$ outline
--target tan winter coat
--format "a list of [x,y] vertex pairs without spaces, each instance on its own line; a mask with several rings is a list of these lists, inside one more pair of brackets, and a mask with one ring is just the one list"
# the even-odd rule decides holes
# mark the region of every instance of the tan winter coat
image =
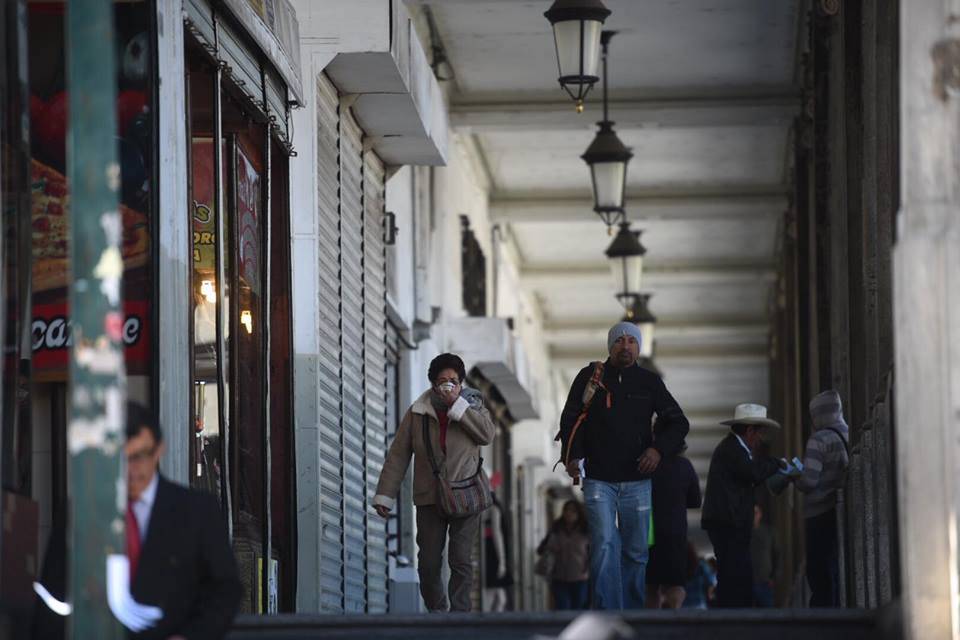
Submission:
[[439,438],[439,422],[430,400],[432,391],[428,390],[415,401],[403,418],[384,462],[373,503],[392,508],[413,454],[414,460],[414,505],[421,506],[436,504],[436,484],[423,439],[422,416],[427,415],[432,448],[438,464],[448,480],[453,481],[470,477],[477,471],[481,445],[487,445],[493,440],[495,428],[486,409],[482,407],[476,408],[461,396],[448,410],[449,421],[446,436],[446,456],[441,450]]

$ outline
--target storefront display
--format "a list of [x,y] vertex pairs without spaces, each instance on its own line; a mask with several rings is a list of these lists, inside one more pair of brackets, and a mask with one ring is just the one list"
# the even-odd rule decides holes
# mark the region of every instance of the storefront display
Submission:
[[[69,249],[70,195],[66,177],[66,144],[69,92],[65,84],[64,34],[65,4],[61,2],[29,3],[29,42],[31,149],[31,219],[33,320],[31,326],[34,359],[32,377],[34,383],[65,383],[67,379],[67,350],[70,324],[66,295],[70,278]],[[151,191],[153,150],[149,43],[150,15],[148,2],[115,4],[116,45],[120,59],[116,104],[118,125],[117,140],[120,169],[120,210],[123,223],[122,250],[124,265],[124,294],[130,326],[137,325],[137,350],[126,349],[129,376],[152,376],[149,350],[152,340],[151,308],[154,279],[151,251],[153,201]],[[135,400],[152,406],[151,382],[135,383],[132,389],[145,391]]]
[[245,591],[240,610],[247,612],[269,612],[293,607],[294,572],[293,517],[295,480],[290,465],[292,447],[290,341],[288,208],[284,197],[275,198],[274,178],[286,182],[286,114],[275,113],[253,82],[270,76],[257,68],[234,66],[256,60],[237,37],[236,27],[212,12],[195,18],[209,21],[214,41],[223,34],[224,56],[233,63],[228,74],[215,63],[222,52],[204,45],[188,14],[187,78],[190,145],[190,190],[192,237],[193,420],[196,437],[191,452],[191,485],[217,494],[230,522],[233,545]]
[[[230,523],[237,558],[246,583],[245,611],[293,610],[295,571],[294,528],[295,485],[291,466],[293,441],[291,400],[288,209],[285,199],[288,100],[287,86],[281,78],[297,78],[296,63],[286,59],[272,63],[247,29],[251,16],[294,37],[297,30],[289,2],[246,4],[242,16],[222,3],[186,2],[193,16],[204,14],[214,32],[228,35],[230,51],[201,46],[189,36],[193,23],[184,23],[187,44],[174,54],[190,61],[187,68],[206,65],[203,88],[188,94],[188,131],[178,158],[192,203],[157,216],[159,195],[157,64],[157,14],[166,11],[153,0],[125,0],[114,3],[117,76],[116,107],[119,211],[122,219],[123,317],[121,328],[129,397],[157,411],[158,399],[170,390],[162,388],[159,352],[157,309],[172,305],[190,309],[191,340],[184,345],[180,362],[189,363],[194,393],[180,401],[191,406],[194,428],[190,433],[190,484],[218,495]],[[0,335],[3,339],[0,471],[5,522],[17,511],[18,534],[14,538],[0,536],[0,554],[30,557],[31,569],[12,582],[0,576],[0,604],[12,601],[7,589],[19,583],[25,602],[51,527],[66,525],[66,404],[72,336],[69,304],[71,195],[68,180],[69,89],[65,64],[65,2],[18,0],[0,6],[3,54],[0,66],[0,180],[2,184],[0,266]],[[157,256],[161,227],[167,235],[174,217],[191,218],[193,260],[186,264]],[[181,278],[192,283],[192,299],[160,299],[160,281]],[[181,434],[180,425],[160,425],[168,433]],[[228,70],[219,63],[227,56],[233,64]],[[214,87],[212,68],[223,80]]]

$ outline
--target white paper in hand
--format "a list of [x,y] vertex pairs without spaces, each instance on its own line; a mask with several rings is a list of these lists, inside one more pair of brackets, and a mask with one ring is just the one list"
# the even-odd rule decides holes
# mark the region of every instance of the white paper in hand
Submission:
[[126,555],[114,554],[107,557],[107,593],[109,606],[113,614],[125,627],[134,632],[139,632],[154,626],[163,616],[162,610],[154,606],[142,605],[134,600],[129,589],[129,563]]

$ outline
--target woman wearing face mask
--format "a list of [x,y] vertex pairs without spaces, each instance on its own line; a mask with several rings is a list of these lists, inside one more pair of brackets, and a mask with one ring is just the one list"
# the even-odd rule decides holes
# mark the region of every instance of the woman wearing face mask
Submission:
[[[457,518],[444,517],[436,504],[437,486],[424,438],[424,423],[430,439],[433,455],[448,481],[464,479],[476,474],[480,458],[480,447],[493,441],[495,428],[477,392],[463,388],[465,369],[462,360],[454,354],[445,353],[438,356],[430,363],[428,374],[431,387],[417,399],[403,417],[386,457],[373,503],[378,514],[386,519],[395,505],[395,500],[412,455],[414,459],[414,503],[416,507],[418,562],[421,594],[429,612],[470,611],[473,574],[473,551],[479,530],[480,514]],[[448,551],[450,571],[449,596],[441,581],[442,554],[449,533]]]

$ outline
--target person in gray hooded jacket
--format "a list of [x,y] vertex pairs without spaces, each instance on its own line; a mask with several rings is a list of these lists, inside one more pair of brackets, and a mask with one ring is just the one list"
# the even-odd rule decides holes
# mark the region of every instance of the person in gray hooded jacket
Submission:
[[848,451],[849,429],[843,417],[841,400],[837,391],[829,390],[819,394],[811,400],[809,407],[814,430],[808,440],[804,456],[802,474],[794,478],[795,487],[805,494],[804,504],[807,580],[811,590],[810,607],[839,607],[839,568],[836,511],[837,493],[844,485],[849,458]]

